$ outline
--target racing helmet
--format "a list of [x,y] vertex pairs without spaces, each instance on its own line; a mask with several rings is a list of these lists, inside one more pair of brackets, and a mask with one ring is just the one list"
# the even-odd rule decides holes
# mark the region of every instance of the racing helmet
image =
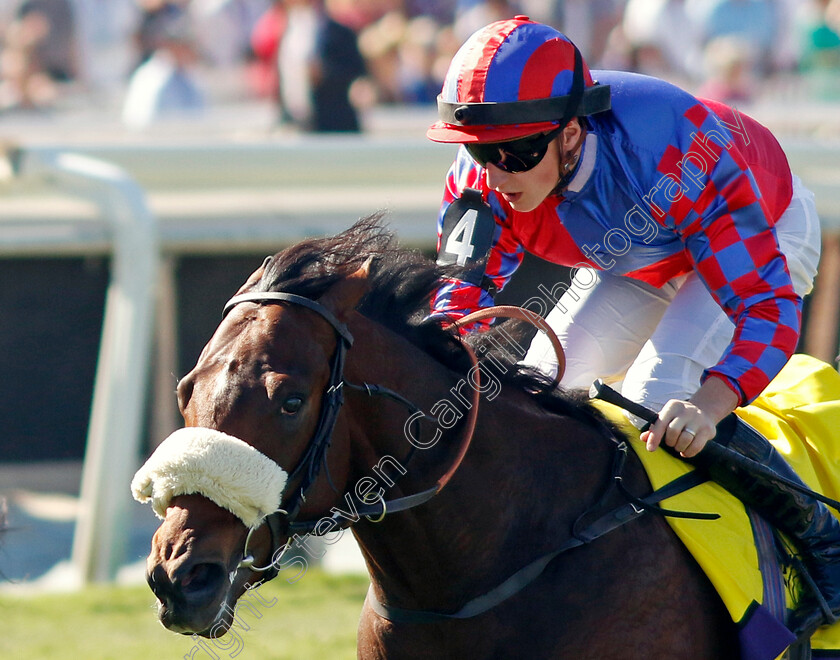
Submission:
[[448,69],[438,101],[439,120],[428,129],[427,137],[433,141],[448,143],[497,142],[526,136],[564,126],[574,117],[590,115],[610,109],[610,87],[593,81],[589,69],[575,45],[564,35],[550,26],[534,22],[524,15],[495,22],[475,32],[456,53]]

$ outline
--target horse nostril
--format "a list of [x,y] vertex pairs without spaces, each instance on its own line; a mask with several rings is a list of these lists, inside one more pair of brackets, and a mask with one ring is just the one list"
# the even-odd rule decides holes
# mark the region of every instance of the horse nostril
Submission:
[[148,572],[146,578],[148,584],[155,595],[161,602],[165,602],[171,593],[171,583],[165,570],[162,565],[158,564],[152,570]]
[[215,563],[198,563],[193,566],[185,576],[180,579],[180,588],[182,593],[187,599],[194,598],[203,594],[215,591],[225,579],[225,570],[223,566]]
[[162,564],[155,566],[147,575],[147,581],[151,589],[160,602],[166,607],[181,607],[188,603],[195,603],[212,597],[226,581],[226,572],[223,564],[213,563],[196,563],[190,566],[182,566],[171,578]]

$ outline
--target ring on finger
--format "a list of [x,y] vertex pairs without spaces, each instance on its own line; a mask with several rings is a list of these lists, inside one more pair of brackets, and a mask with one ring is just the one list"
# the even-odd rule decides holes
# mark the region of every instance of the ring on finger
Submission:
[[684,428],[682,432],[685,433],[689,434],[693,437],[696,436],[696,432],[690,429],[686,428]]

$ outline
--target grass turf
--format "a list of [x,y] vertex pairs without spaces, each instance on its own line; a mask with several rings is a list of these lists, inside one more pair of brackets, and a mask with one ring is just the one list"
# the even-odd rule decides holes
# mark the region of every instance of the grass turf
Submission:
[[262,660],[345,660],[355,657],[356,628],[368,581],[364,576],[333,576],[311,569],[292,585],[280,578],[258,588],[258,594],[249,596],[252,607],[238,609],[236,633],[214,641],[177,635],[163,629],[156,619],[153,595],[147,587],[92,587],[77,593],[25,595],[0,592],[0,613],[4,629],[0,637],[0,658],[8,660],[167,660],[171,658]]

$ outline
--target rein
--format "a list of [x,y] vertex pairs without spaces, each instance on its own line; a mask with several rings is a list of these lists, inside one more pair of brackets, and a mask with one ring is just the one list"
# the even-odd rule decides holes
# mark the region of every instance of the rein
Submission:
[[[414,624],[439,623],[473,618],[494,608],[518,593],[538,578],[555,559],[569,551],[589,543],[649,512],[665,516],[712,520],[718,518],[717,514],[696,513],[673,511],[657,506],[660,502],[697,486],[707,480],[705,474],[697,470],[687,473],[646,496],[637,497],[628,491],[622,482],[629,447],[626,441],[617,439],[609,427],[604,426],[605,433],[615,444],[611,478],[599,501],[579,515],[573,524],[570,537],[552,551],[538,557],[483,594],[469,600],[457,612],[445,612],[399,608],[382,602],[375,596],[372,584],[367,593],[367,603],[377,615],[391,622]],[[559,340],[544,318],[526,309],[513,306],[497,306],[474,312],[459,319],[453,326],[460,328],[477,321],[495,317],[514,318],[527,321],[546,334],[555,351],[558,362],[557,373],[551,384],[552,389],[561,380],[565,370],[565,353]],[[625,504],[605,511],[604,503],[612,485],[628,500]],[[584,522],[594,517],[588,525]]]
[[[595,520],[584,527],[581,523],[599,507],[594,507],[581,514],[572,526],[572,536],[552,551],[537,558],[517,571],[497,586],[465,603],[458,611],[451,613],[427,610],[413,610],[391,606],[381,602],[374,596],[372,584],[368,591],[367,601],[373,611],[383,618],[396,623],[435,623],[473,618],[492,609],[518,593],[538,578],[553,561],[570,550],[585,545],[630,522],[651,510],[656,510],[658,503],[692,488],[704,482],[707,478],[697,470],[687,473],[647,496],[633,500],[597,516]],[[622,442],[617,446],[613,467],[613,481],[620,483],[622,470],[629,448],[626,442]]]
[[[321,535],[349,527],[363,516],[376,524],[388,514],[407,510],[429,501],[443,489],[458,469],[471,443],[477,420],[480,397],[480,372],[476,355],[470,346],[464,343],[476,380],[466,425],[455,459],[432,487],[414,494],[371,504],[360,501],[353,519],[335,511],[332,516],[306,521],[297,520],[308,491],[317,479],[322,465],[326,466],[326,454],[342,403],[344,386],[371,396],[383,396],[401,404],[411,411],[415,422],[420,418],[430,419],[420,408],[398,393],[379,385],[349,383],[343,375],[346,352],[353,344],[353,338],[347,327],[320,303],[306,297],[280,292],[252,292],[232,297],[224,307],[224,316],[236,305],[245,302],[268,304],[290,303],[302,306],[320,315],[335,331],[338,339],[318,426],[301,459],[290,475],[289,482],[301,476],[301,482],[289,500],[264,520],[271,537],[271,557],[268,566],[254,566],[255,558],[247,551],[252,537],[259,526],[250,528],[243,549],[243,557],[237,567],[264,574],[261,582],[273,579],[279,573],[281,560],[290,547],[292,538],[300,533]],[[398,608],[381,603],[369,589],[367,600],[374,612],[391,622],[428,623],[471,618],[490,610],[519,592],[540,576],[552,561],[567,551],[588,543],[652,510],[668,515],[682,515],[686,517],[706,517],[706,514],[682,514],[661,509],[656,504],[703,481],[705,477],[694,471],[645,497],[637,498],[622,489],[622,475],[628,451],[627,443],[618,440],[606,429],[616,444],[611,480],[624,494],[628,502],[604,513],[601,505],[607,491],[597,503],[582,513],[573,525],[571,537],[551,552],[539,557],[484,594],[472,599],[456,612],[449,613]],[[546,334],[554,349],[558,360],[558,371],[550,387],[558,385],[565,371],[565,355],[558,338],[543,318],[526,309],[512,306],[497,306],[470,313],[451,325],[458,330],[479,320],[497,317],[514,318],[528,322]],[[584,526],[582,521],[595,515],[595,521]]]
[[[458,469],[470,445],[477,421],[481,387],[477,356],[470,346],[464,343],[475,377],[471,405],[456,456],[448,468],[432,487],[420,492],[390,500],[381,500],[375,503],[359,502],[353,519],[335,511],[332,516],[303,521],[297,520],[308,491],[317,479],[322,465],[326,466],[326,455],[339,411],[344,402],[343,391],[345,386],[372,396],[383,396],[399,403],[421,418],[430,419],[417,406],[398,393],[383,386],[364,383],[358,386],[344,379],[343,373],[346,351],[353,345],[353,338],[347,327],[320,303],[302,296],[280,292],[251,292],[234,296],[225,304],[223,317],[235,306],[244,302],[267,304],[291,303],[302,306],[320,315],[336,331],[338,342],[331,366],[331,373],[318,426],[301,459],[289,476],[290,483],[302,475],[302,480],[291,498],[264,520],[271,537],[271,558],[266,566],[256,566],[254,557],[248,550],[251,539],[258,527],[250,528],[243,549],[243,557],[237,567],[263,573],[263,581],[273,579],[278,574],[280,561],[290,547],[291,539],[298,534],[324,534],[349,527],[363,516],[372,522],[380,522],[386,515],[410,509],[429,501],[443,489]],[[555,350],[560,367],[551,387],[558,383],[564,371],[565,357],[561,344],[543,318],[527,310],[512,306],[497,306],[469,314],[452,325],[458,329],[477,320],[494,317],[507,317],[527,321],[547,334]]]
[[543,317],[525,308],[509,305],[501,305],[475,311],[457,320],[453,325],[459,329],[480,320],[498,317],[517,319],[528,322],[546,335],[554,349],[558,362],[558,370],[550,385],[551,388],[557,386],[564,375],[566,363],[564,350],[556,334]]

